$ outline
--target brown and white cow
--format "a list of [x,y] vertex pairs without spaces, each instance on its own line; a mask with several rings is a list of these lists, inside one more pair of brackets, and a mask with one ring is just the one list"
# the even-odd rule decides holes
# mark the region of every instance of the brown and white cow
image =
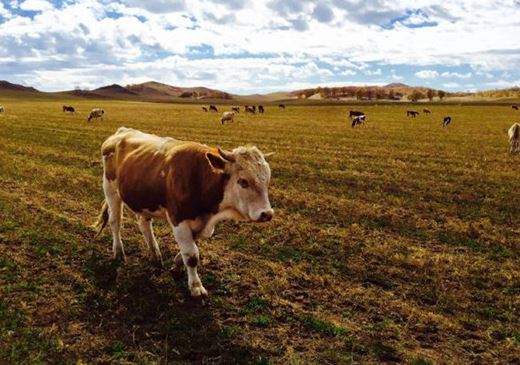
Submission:
[[234,120],[235,112],[233,111],[231,112],[224,112],[222,115],[221,120],[220,118],[221,124],[223,124],[227,121],[234,122]]
[[96,109],[92,109],[88,117],[87,121],[90,122],[91,120],[99,118],[103,119],[104,113],[105,113],[103,109],[95,108]]
[[0,113],[4,113],[5,112],[5,108],[2,106],[0,106]]
[[520,152],[520,124],[518,123],[514,123],[510,128],[508,132],[509,139],[510,145],[510,153],[515,153]]
[[199,261],[199,250],[196,244],[196,239],[211,237],[218,222],[227,219],[245,220],[255,222],[266,222],[271,220],[274,213],[267,194],[272,171],[266,159],[270,154],[263,154],[257,147],[239,147],[230,152],[198,143],[177,140],[144,133],[140,131],[122,127],[104,142],[101,149],[104,169],[103,182],[105,201],[97,223],[98,233],[109,223],[113,237],[113,253],[115,259],[124,260],[125,256],[120,234],[123,204],[136,214],[138,224],[153,260],[162,266],[162,257],[152,229],[152,218],[165,218],[171,226],[181,252],[174,258],[177,266],[185,265],[188,273],[188,283],[192,296],[204,296],[208,294],[196,272]]

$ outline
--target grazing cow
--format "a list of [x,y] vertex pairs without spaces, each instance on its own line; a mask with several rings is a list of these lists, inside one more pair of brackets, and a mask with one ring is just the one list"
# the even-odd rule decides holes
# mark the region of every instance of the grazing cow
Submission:
[[407,113],[407,117],[412,117],[414,118],[419,115],[419,112],[417,111],[412,110],[408,110]]
[[63,105],[63,112],[68,112],[73,113],[75,112],[75,108],[73,106],[69,106]]
[[208,112],[208,108],[203,106],[202,109],[204,112]]
[[517,110],[519,110],[519,107],[517,105],[513,105],[512,108],[512,109]]
[[511,148],[510,149],[510,153],[515,153],[520,152],[520,124],[518,123],[514,123],[510,128],[508,132],[509,139]]
[[279,109],[285,109],[286,107],[286,105],[284,104],[280,104],[278,105]]
[[240,113],[240,107],[238,106],[232,106],[232,108],[231,108],[233,112],[238,113]]
[[103,109],[95,108],[96,109],[92,109],[88,117],[87,121],[89,122],[94,119],[100,118],[103,120],[104,113],[105,113]]
[[219,112],[218,111],[218,110],[216,106],[214,105],[210,105],[209,107],[209,111]]
[[256,112],[257,107],[254,105],[252,105],[251,108],[253,111],[253,112],[257,113]]
[[245,220],[252,222],[266,222],[272,219],[274,212],[269,201],[268,190],[271,174],[267,159],[272,154],[264,154],[256,147],[239,147],[230,152],[195,142],[183,141],[147,134],[137,130],[121,127],[103,143],[101,150],[104,170],[103,185],[105,200],[96,224],[98,228],[96,238],[108,222],[112,230],[114,259],[124,261],[125,255],[120,236],[120,229],[123,212],[123,204],[136,214],[137,221],[152,259],[162,267],[162,256],[152,228],[152,218],[166,219],[171,227],[180,250],[174,260],[176,266],[184,265],[187,271],[189,288],[192,296],[197,297],[208,295],[197,273],[197,266],[199,262],[199,250],[196,244],[196,239],[211,237],[218,222],[227,219]]
[[444,116],[443,123],[443,127],[447,127],[451,122],[452,120],[451,116],[446,116],[445,118]]
[[352,123],[351,127],[353,128],[357,125],[359,125],[363,124],[366,120],[366,115],[357,115],[359,116],[354,116],[352,119]]
[[233,112],[224,112],[222,115],[221,120],[221,124],[223,125],[225,121],[229,121],[233,122],[234,120],[235,112],[231,111]]
[[353,118],[352,117],[365,115],[365,113],[360,111],[350,110],[349,113],[349,117]]
[[246,105],[245,108],[245,113],[248,113],[255,114],[255,110],[254,106],[250,106]]
[[431,114],[431,110],[427,109],[423,109],[423,113],[427,114]]
[[265,109],[264,110],[264,106],[260,105],[258,107],[258,112],[260,113],[264,113]]
[[0,113],[4,113],[5,112],[5,108],[2,106],[0,106]]

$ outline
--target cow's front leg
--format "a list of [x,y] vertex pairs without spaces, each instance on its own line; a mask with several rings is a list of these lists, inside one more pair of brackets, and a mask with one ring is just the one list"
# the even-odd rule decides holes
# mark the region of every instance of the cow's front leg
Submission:
[[197,272],[197,266],[199,262],[199,250],[194,240],[191,228],[185,221],[176,226],[172,225],[173,230],[175,237],[180,249],[180,253],[188,274],[188,283],[192,297],[207,296],[207,291],[203,286]]

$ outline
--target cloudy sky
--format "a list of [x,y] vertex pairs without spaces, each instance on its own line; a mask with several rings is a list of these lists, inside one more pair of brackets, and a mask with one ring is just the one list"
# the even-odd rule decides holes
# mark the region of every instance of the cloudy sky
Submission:
[[92,88],[114,83],[123,85],[153,80],[181,86],[206,86],[241,94],[287,90],[312,86],[359,85],[401,82],[449,90],[476,90],[520,86],[520,0],[441,0],[123,0],[0,0],[0,78],[50,91],[70,89],[75,87]]

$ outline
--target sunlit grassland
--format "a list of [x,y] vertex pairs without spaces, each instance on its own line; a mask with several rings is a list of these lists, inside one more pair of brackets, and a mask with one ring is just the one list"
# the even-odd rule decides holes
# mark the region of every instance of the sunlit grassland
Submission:
[[[265,115],[239,115],[235,123],[220,125],[218,113],[204,113],[199,106],[105,101],[71,101],[78,111],[75,115],[62,114],[61,105],[68,102],[12,100],[1,100],[7,112],[0,116],[0,363],[83,363],[334,364],[396,362],[415,364],[502,364],[520,362],[520,232],[519,157],[508,154],[507,129],[520,115],[506,106],[428,106],[434,114],[407,119],[405,106],[355,106],[369,114],[366,126],[352,129],[347,119],[348,106],[289,106],[285,111],[268,106]],[[140,233],[128,212],[122,234],[129,261],[122,267],[111,262],[109,229],[94,243],[91,225],[102,202],[100,144],[120,126],[229,148],[253,143],[265,152],[276,152],[272,159],[271,201],[277,213],[273,221],[264,225],[225,223],[218,227],[214,238],[200,242],[203,259],[200,271],[211,298],[205,306],[190,300],[185,278],[155,269],[148,261]],[[156,233],[168,265],[177,251],[170,229],[157,221]],[[86,116],[92,107],[104,107],[106,120],[87,123]],[[453,117],[452,126],[443,129],[441,122],[445,114]]]

